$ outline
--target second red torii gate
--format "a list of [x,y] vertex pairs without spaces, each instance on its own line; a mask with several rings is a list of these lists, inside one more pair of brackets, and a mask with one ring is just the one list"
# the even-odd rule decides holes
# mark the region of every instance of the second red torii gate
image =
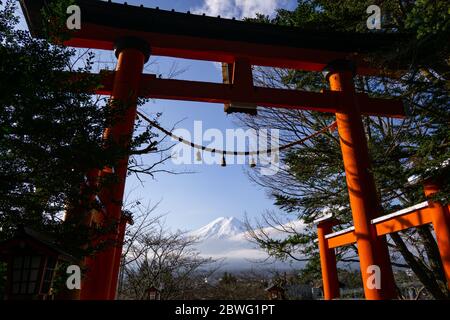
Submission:
[[[432,201],[431,198],[441,189],[443,181],[437,181],[429,179],[424,179],[423,184],[425,195],[429,200],[384,216],[379,217],[371,220],[371,224],[375,229],[378,237],[383,237],[388,234],[394,233],[428,224],[432,225],[435,231],[437,243],[445,277],[447,281],[447,286],[450,290],[450,205],[444,206],[437,202]],[[320,254],[323,283],[324,298],[328,301],[340,297],[335,251],[335,248],[341,247],[357,243],[358,236],[354,226],[335,232],[331,229],[340,223],[331,216],[326,216],[314,221],[317,226],[318,242]]]
[[[115,126],[105,129],[105,136],[125,146],[130,142],[136,114],[136,100],[138,96],[157,98],[211,102],[252,104],[269,107],[302,109],[335,113],[337,121],[348,186],[360,261],[362,271],[370,265],[378,265],[382,272],[382,289],[364,288],[367,299],[389,299],[395,297],[394,283],[385,238],[379,236],[371,220],[377,218],[381,211],[373,178],[371,174],[367,143],[362,122],[362,115],[405,117],[401,101],[375,99],[355,92],[353,78],[355,74],[372,75],[381,73],[363,61],[364,55],[398,41],[398,36],[391,35],[315,32],[293,28],[199,16],[92,0],[78,0],[82,15],[81,29],[73,33],[72,38],[65,43],[69,46],[109,50],[115,49],[118,60],[115,72],[103,74],[103,86],[96,93],[111,95],[112,99],[123,103],[128,107]],[[189,81],[158,79],[153,75],[142,75],[144,65],[151,53],[156,55],[240,64],[230,84],[219,84]],[[331,90],[318,93],[256,87],[248,76],[253,65],[288,68],[310,71],[327,71]],[[87,260],[88,273],[82,283],[81,299],[114,299],[121,254],[121,245],[106,250]],[[122,217],[122,202],[125,185],[128,157],[125,157],[114,169],[120,180],[110,189],[105,190],[101,196],[106,208],[106,220],[118,223],[117,230],[108,237],[122,244],[126,221]],[[31,33],[35,36],[42,36],[42,21],[41,10],[52,0],[20,0]],[[96,176],[108,174],[111,170],[107,168],[90,176],[95,180]],[[363,281],[366,284],[367,274],[362,272]]]

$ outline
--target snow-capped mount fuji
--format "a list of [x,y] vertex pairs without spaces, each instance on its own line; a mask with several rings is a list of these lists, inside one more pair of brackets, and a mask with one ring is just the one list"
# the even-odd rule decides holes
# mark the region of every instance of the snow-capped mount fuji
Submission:
[[[202,256],[220,260],[225,264],[225,268],[234,270],[245,269],[264,268],[269,266],[256,262],[266,260],[268,256],[266,252],[257,247],[257,245],[249,241],[249,236],[245,224],[240,220],[234,217],[221,217],[196,230],[189,232],[188,235],[197,241],[196,247]],[[280,225],[281,229],[269,227],[263,229],[265,233],[276,239],[283,238],[287,235],[280,230],[284,228]],[[283,225],[286,227],[293,228],[300,231],[306,225],[301,221],[294,221]],[[286,268],[287,269],[292,268],[291,261],[279,262],[268,267]],[[304,265],[304,263],[295,262],[296,268],[300,265]]]
[[221,217],[204,226],[199,229],[189,233],[189,235],[195,238],[199,241],[203,241],[207,239],[223,239],[232,237],[237,235],[246,231],[245,223],[234,217]]

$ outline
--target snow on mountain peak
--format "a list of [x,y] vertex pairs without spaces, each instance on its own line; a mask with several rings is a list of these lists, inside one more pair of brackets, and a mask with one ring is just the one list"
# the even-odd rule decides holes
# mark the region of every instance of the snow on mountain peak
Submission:
[[204,226],[190,233],[190,236],[202,240],[213,238],[219,239],[228,238],[247,231],[244,223],[238,219],[234,217],[221,217]]
[[[211,258],[219,260],[224,264],[225,268],[232,270],[250,269],[267,266],[267,264],[258,264],[257,261],[263,261],[267,262],[268,256],[266,252],[250,241],[245,224],[235,217],[221,217],[198,229],[187,234],[196,240],[195,248],[206,258]],[[284,239],[287,233],[283,232],[283,228],[294,229],[300,231],[305,227],[304,222],[297,220],[282,225],[277,228],[268,226],[263,230],[266,234],[275,239]],[[281,268],[292,268],[291,261],[277,262],[277,266]],[[302,262],[297,264],[305,265]]]

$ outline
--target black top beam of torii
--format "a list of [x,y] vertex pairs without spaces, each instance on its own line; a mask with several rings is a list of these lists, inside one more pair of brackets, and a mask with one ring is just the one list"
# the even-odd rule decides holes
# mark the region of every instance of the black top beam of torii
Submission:
[[[151,44],[153,55],[226,62],[233,63],[236,57],[244,57],[249,59],[250,64],[298,69],[313,71],[321,71],[330,61],[343,58],[358,60],[365,54],[389,47],[403,39],[403,35],[381,33],[349,33],[312,30],[247,21],[242,21],[155,9],[95,0],[76,0],[75,3],[81,7],[82,27],[67,44],[69,46],[111,50],[118,36],[138,36]],[[32,36],[42,36],[42,24],[41,9],[53,0],[20,0]],[[357,73],[362,74],[377,73],[359,62]]]
[[[143,40],[150,46],[152,55],[223,62],[229,64],[230,79],[223,84],[165,79],[158,79],[153,75],[142,75],[140,96],[149,98],[224,103],[228,112],[227,105],[253,106],[253,111],[257,106],[312,110],[326,112],[338,112],[342,104],[342,95],[337,92],[325,91],[321,93],[258,87],[253,86],[251,66],[255,65],[295,69],[309,71],[322,71],[334,60],[351,60],[354,64],[356,73],[362,75],[380,75],[383,71],[372,67],[364,60],[366,55],[381,49],[392,46],[402,39],[403,35],[391,34],[368,33],[362,34],[318,31],[246,21],[241,21],[127,5],[95,0],[77,0],[73,2],[81,8],[81,29],[73,32],[70,39],[64,43],[69,46],[109,50],[113,50],[118,40],[131,37]],[[401,101],[369,98],[366,94],[359,93],[362,114],[404,118],[405,114]],[[31,34],[37,38],[43,35],[42,9],[55,0],[20,0]],[[104,75],[103,87],[97,90],[98,94],[111,95],[114,72]]]

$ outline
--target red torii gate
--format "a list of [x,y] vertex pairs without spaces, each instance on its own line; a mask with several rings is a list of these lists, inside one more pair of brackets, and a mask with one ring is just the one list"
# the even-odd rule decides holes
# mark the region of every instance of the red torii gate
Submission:
[[[384,237],[385,235],[398,232],[423,225],[432,224],[435,230],[436,238],[445,276],[447,280],[447,286],[450,290],[450,206],[444,206],[431,200],[429,200],[384,216],[379,217],[371,220],[370,225],[374,229],[377,237]],[[323,291],[325,300],[331,300],[339,297],[339,283],[338,278],[335,252],[335,248],[341,247],[357,243],[360,236],[357,232],[356,225],[333,233],[332,227],[340,223],[330,215],[318,219],[314,222],[317,226],[318,242],[320,254],[323,283]],[[425,197],[430,198],[438,192],[442,186],[443,181],[436,181],[425,178],[423,182]]]
[[[281,108],[302,109],[336,113],[355,229],[355,234],[362,271],[372,265],[378,265],[382,273],[382,287],[378,289],[365,288],[366,299],[389,299],[395,297],[394,281],[385,238],[379,235],[370,220],[377,218],[381,211],[373,178],[371,174],[367,144],[361,119],[362,115],[375,115],[391,117],[405,117],[402,103],[397,100],[386,100],[376,99],[354,92],[353,75],[376,75],[380,72],[363,61],[363,54],[388,46],[399,39],[395,35],[355,34],[315,32],[293,28],[246,22],[180,13],[93,0],[78,0],[82,19],[81,29],[74,32],[72,38],[65,43],[69,46],[109,50],[114,49],[118,60],[115,72],[105,74],[103,80],[104,86],[96,92],[107,96],[128,106],[118,123],[104,131],[106,136],[125,146],[130,142],[136,114],[136,100],[138,96],[154,98],[251,105]],[[225,84],[159,79],[154,75],[142,74],[144,64],[151,54],[155,55],[229,63],[233,72],[231,83]],[[321,93],[254,87],[251,73],[251,65],[256,65],[314,71],[327,71],[331,89]],[[121,249],[121,245],[108,249],[92,258],[86,259],[88,273],[82,282],[81,299],[115,299]],[[117,222],[118,228],[109,238],[123,244],[126,221],[121,213],[128,158],[124,158],[114,169],[120,180],[101,195],[109,221]],[[31,34],[38,37],[42,34],[41,9],[52,0],[20,0]],[[94,181],[99,173],[92,173],[88,176]],[[367,282],[368,274],[362,272],[363,282]],[[112,169],[105,169],[99,174],[106,174]]]

